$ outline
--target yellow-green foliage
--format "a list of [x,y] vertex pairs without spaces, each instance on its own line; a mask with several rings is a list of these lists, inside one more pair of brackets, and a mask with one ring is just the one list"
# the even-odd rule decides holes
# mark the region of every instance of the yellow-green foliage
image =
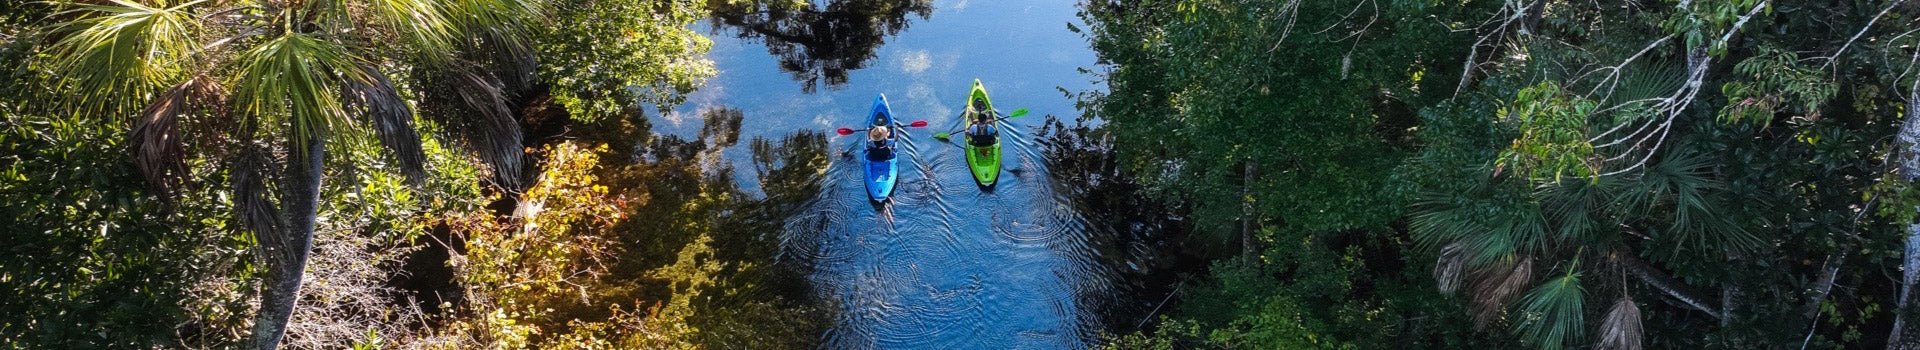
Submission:
[[594,184],[598,158],[592,151],[571,143],[563,143],[540,150],[547,158],[541,180],[526,192],[512,218],[497,218],[485,211],[451,216],[445,220],[465,238],[466,253],[450,260],[465,291],[468,303],[459,313],[464,315],[444,332],[495,348],[554,348],[561,345],[595,348],[594,344],[609,344],[608,337],[632,329],[634,313],[622,311],[617,305],[602,305],[617,317],[605,322],[554,319],[555,306],[588,302],[588,289],[606,268],[602,263],[608,253],[607,227],[621,215],[605,187]]
[[543,60],[564,64],[541,64],[539,75],[553,86],[552,95],[575,119],[592,120],[614,115],[641,102],[656,103],[664,106],[677,105],[685,93],[695,89],[716,72],[709,61],[703,57],[712,41],[688,27],[704,15],[703,2],[687,0],[602,0],[598,1],[556,1],[551,3],[553,24],[536,30],[536,41]]
[[[467,297],[444,334],[462,339],[458,346],[515,349],[686,349],[768,341],[785,344],[795,335],[816,335],[802,316],[806,310],[743,291],[762,289],[762,264],[726,258],[716,240],[727,236],[724,211],[741,204],[736,191],[722,182],[667,188],[647,183],[674,177],[667,173],[700,174],[697,164],[674,158],[613,168],[601,163],[601,154],[614,154],[604,144],[590,147],[569,141],[536,151],[546,157],[541,180],[523,195],[513,215],[502,219],[487,211],[457,215],[443,219],[464,237],[466,252],[450,261]],[[634,227],[655,227],[659,231],[637,232]]]
[[1594,147],[1587,139],[1587,119],[1596,107],[1595,103],[1586,99],[1568,95],[1559,84],[1549,81],[1520,91],[1510,106],[1500,110],[1501,121],[1516,124],[1519,134],[1507,149],[1502,151],[1495,163],[1500,168],[1510,168],[1530,178],[1545,181],[1558,181],[1567,175],[1587,177],[1597,173],[1599,160],[1593,157]]

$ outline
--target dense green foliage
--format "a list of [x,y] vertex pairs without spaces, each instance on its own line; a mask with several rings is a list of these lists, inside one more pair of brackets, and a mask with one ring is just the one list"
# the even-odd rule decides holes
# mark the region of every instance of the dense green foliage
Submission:
[[[796,272],[770,266],[773,226],[817,188],[825,137],[802,133],[782,142],[753,140],[770,196],[754,199],[732,185],[727,169],[705,169],[704,158],[737,142],[737,136],[714,136],[711,144],[650,138],[637,103],[673,104],[713,72],[703,56],[707,40],[686,28],[707,11],[705,2],[665,1],[548,2],[475,0],[446,2],[238,2],[117,1],[105,5],[8,1],[0,11],[0,118],[0,197],[9,202],[0,234],[9,255],[0,261],[0,348],[237,348],[259,339],[273,280],[302,282],[278,345],[293,348],[549,348],[562,347],[735,348],[767,343],[802,344],[817,340],[819,311],[797,303]],[[288,225],[301,225],[300,210],[282,214],[272,207],[302,203],[301,183],[312,184],[311,254],[290,267],[306,273],[291,279],[271,268],[286,249],[264,247]],[[603,133],[581,140],[546,138],[570,125]]]
[[[1103,348],[1879,348],[1920,342],[1910,295],[1918,246],[1906,246],[1920,203],[1920,115],[1919,2],[1896,0],[1384,1],[1152,0],[1085,2],[1082,15],[1107,90],[1080,94],[1086,126],[1049,125],[1056,181],[1089,185],[1064,190],[1109,219],[1090,223],[1123,239],[1160,239],[1153,230],[1193,235],[1153,253],[1124,248],[1122,260],[1181,266],[1130,267],[1127,278],[1197,271],[1164,289],[1173,303],[1151,305],[1145,330],[1112,323]],[[240,348],[252,341],[295,348],[799,348],[819,342],[830,311],[808,303],[802,267],[776,264],[783,224],[819,192],[828,154],[826,136],[803,131],[779,140],[739,140],[741,111],[714,107],[697,139],[652,135],[644,104],[670,109],[715,72],[702,56],[711,43],[689,27],[700,19],[760,41],[806,89],[844,84],[893,35],[934,11],[932,1],[449,0],[311,1],[110,1],[0,2],[0,203],[0,348]],[[742,188],[721,153],[746,146],[762,196]]]
[[1903,239],[1914,208],[1906,178],[1895,174],[1896,132],[1915,79],[1912,26],[1920,7],[1898,1],[1822,2],[1740,1],[1640,1],[1612,4],[1567,1],[1359,2],[1193,0],[1088,4],[1084,15],[1111,91],[1083,94],[1087,116],[1104,121],[1125,170],[1164,199],[1196,207],[1198,240],[1245,246],[1243,254],[1210,253],[1221,260],[1156,333],[1119,337],[1116,344],[1288,347],[1305,338],[1317,347],[1626,347],[1865,347],[1884,346],[1894,317]]

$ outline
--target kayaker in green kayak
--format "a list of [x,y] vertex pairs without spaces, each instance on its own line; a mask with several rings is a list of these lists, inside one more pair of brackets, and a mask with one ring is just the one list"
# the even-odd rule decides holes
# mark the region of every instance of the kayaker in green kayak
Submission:
[[967,107],[963,113],[963,119],[969,120],[969,124],[965,129],[966,140],[963,146],[970,170],[977,184],[985,188],[990,188],[996,185],[1002,166],[998,124],[999,120],[984,88],[980,81],[976,79],[968,94]]
[[[994,109],[985,89],[977,78],[968,93],[966,108],[961,117],[967,123],[960,131],[964,131],[962,145],[965,153],[967,164],[977,184],[984,189],[994,187],[1002,170],[1002,159],[999,122],[1006,119],[1018,117],[1027,114],[1025,109],[1016,110],[1012,115],[1002,116]],[[949,133],[934,134],[935,139],[946,140]]]
[[965,132],[968,142],[984,155],[991,150],[986,147],[991,147],[998,143],[999,131],[992,113],[984,103],[984,101],[977,101],[966,109],[965,114],[971,116],[971,121]]

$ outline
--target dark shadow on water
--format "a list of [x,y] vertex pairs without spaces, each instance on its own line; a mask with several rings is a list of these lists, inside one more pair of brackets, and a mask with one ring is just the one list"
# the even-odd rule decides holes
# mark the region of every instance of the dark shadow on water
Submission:
[[737,5],[720,5],[713,10],[713,24],[716,29],[728,28],[736,30],[739,37],[759,39],[766,44],[770,54],[778,58],[781,70],[791,73],[794,79],[803,82],[803,91],[814,92],[822,81],[830,88],[840,88],[848,82],[848,73],[865,67],[888,37],[908,28],[910,15],[925,19],[930,18],[933,9],[931,0],[843,0],[829,2],[824,8],[817,4],[795,9],[778,8],[749,2]]
[[1184,275],[1202,273],[1207,265],[1205,258],[1193,253],[1201,250],[1186,246],[1193,222],[1186,219],[1191,209],[1183,206],[1174,206],[1146,197],[1141,186],[1130,181],[1122,168],[1113,143],[1096,128],[1080,122],[1068,124],[1049,115],[1040,135],[1049,164],[1048,173],[1077,210],[1088,214],[1088,239],[1095,261],[1113,273],[1110,293],[1103,295],[1082,294],[1088,305],[1101,305],[1100,320],[1107,332],[1122,334],[1140,330],[1154,322],[1143,322],[1167,311],[1178,301],[1176,295]]

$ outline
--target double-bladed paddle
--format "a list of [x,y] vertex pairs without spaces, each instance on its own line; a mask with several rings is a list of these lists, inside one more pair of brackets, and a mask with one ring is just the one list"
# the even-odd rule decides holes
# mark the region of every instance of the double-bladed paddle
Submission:
[[[856,132],[869,130],[870,128],[853,129],[849,128],[839,128],[837,131],[838,135],[843,136],[851,135]],[[929,124],[925,121],[915,121],[905,125],[896,124],[896,126],[905,127],[924,127]]]
[[[1002,117],[996,118],[996,122],[1018,117],[1028,114],[1028,109],[1023,108],[1015,110],[1012,114]],[[934,134],[933,137],[939,140],[945,141],[949,138],[951,133],[956,133],[964,130],[964,126],[963,129],[951,132]]]

